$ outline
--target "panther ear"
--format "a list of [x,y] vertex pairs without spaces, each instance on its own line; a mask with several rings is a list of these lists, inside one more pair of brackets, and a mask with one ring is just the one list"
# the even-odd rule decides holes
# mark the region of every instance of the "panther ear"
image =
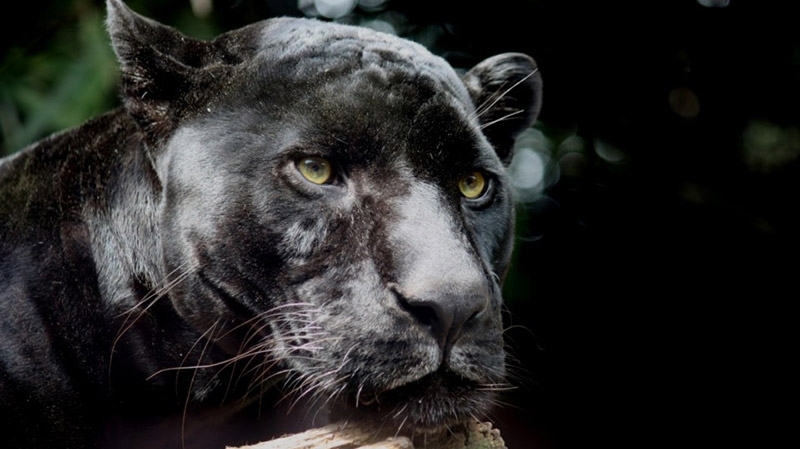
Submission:
[[483,132],[495,149],[501,160],[506,164],[510,163],[515,138],[523,131],[529,128],[539,114],[542,94],[542,80],[535,61],[529,56],[519,53],[505,53],[486,59],[464,74],[463,80],[477,109],[476,113]]
[[211,85],[224,80],[232,67],[241,62],[245,54],[252,52],[251,38],[256,30],[244,28],[237,33],[230,33],[210,42],[199,41],[188,37],[174,29],[139,15],[131,10],[120,0],[107,0],[107,27],[121,70],[121,87],[124,104],[129,113],[135,118],[150,140],[160,140],[167,136],[179,119],[200,109],[215,91]]

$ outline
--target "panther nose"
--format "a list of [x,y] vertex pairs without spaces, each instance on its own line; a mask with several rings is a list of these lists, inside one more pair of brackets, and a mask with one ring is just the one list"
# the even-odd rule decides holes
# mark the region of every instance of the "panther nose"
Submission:
[[404,291],[397,283],[389,286],[394,292],[401,307],[413,317],[418,324],[428,329],[439,345],[444,350],[450,348],[459,338],[465,324],[476,317],[487,308],[489,301],[489,295],[488,288],[484,285],[476,285],[466,291],[458,289],[454,292],[452,286],[444,284],[435,289],[425,289],[416,291],[409,289]]

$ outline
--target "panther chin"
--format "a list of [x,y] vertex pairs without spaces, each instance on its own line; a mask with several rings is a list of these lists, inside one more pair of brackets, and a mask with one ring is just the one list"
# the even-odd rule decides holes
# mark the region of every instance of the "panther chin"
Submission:
[[486,388],[481,388],[479,384],[448,371],[437,371],[419,379],[397,387],[383,391],[351,395],[335,404],[330,417],[335,421],[349,420],[367,422],[383,429],[387,429],[400,434],[412,434],[409,436],[428,438],[449,433],[455,433],[469,421],[484,418],[494,400],[494,393]]

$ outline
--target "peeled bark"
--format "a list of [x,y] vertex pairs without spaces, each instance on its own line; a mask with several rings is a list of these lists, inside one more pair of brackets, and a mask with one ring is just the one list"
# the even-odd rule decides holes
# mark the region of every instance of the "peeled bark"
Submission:
[[[351,423],[346,424],[336,423],[249,446],[229,449],[415,449],[414,445],[409,437],[389,435],[370,426]],[[427,449],[507,449],[498,429],[493,429],[491,423],[485,422],[471,422],[462,433],[455,433],[418,443],[420,447]]]

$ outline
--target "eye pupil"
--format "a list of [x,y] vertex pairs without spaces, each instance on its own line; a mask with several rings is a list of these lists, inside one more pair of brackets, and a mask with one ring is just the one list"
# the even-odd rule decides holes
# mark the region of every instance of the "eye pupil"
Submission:
[[485,192],[487,183],[482,173],[475,171],[462,176],[458,184],[461,194],[468,199],[475,199],[481,196]]
[[326,159],[315,157],[309,157],[300,160],[296,165],[298,170],[304,178],[313,183],[321,185],[327,183],[332,179],[333,175],[331,164]]

